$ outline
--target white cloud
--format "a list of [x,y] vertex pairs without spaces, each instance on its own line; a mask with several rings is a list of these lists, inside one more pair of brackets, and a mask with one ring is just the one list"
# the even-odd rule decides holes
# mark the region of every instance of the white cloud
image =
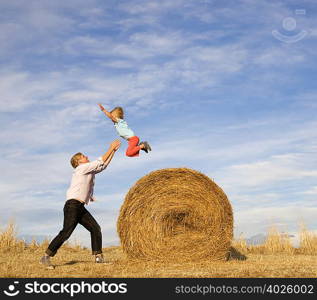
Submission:
[[289,232],[298,232],[300,225],[304,223],[309,228],[312,226],[316,226],[317,207],[312,207],[285,205],[286,206],[264,207],[251,208],[237,211],[234,212],[236,231],[237,236],[243,232],[244,236],[248,237],[261,232],[266,233],[269,227],[276,226],[280,231]]
[[[72,28],[74,23],[71,17],[66,17],[54,8],[43,1],[39,5],[39,1],[29,1],[27,5],[21,5],[20,1],[11,1],[6,3],[2,2],[0,5],[0,9],[6,16],[0,27],[0,41],[3,41],[1,51],[2,54],[10,56],[13,51],[20,54],[33,53],[40,53],[45,49],[47,51],[56,50],[57,37],[61,34],[60,28],[63,28],[64,32]],[[31,49],[32,43],[36,43],[39,47]],[[50,35],[50,39],[46,38]]]
[[268,67],[287,64],[288,65],[304,63],[304,62],[306,58],[305,52],[304,54],[301,49],[293,49],[278,47],[274,47],[274,48],[262,50],[254,59],[254,63],[257,64],[267,67]]
[[298,180],[307,177],[317,177],[317,170],[311,169],[310,170],[311,156],[295,153],[290,154],[274,155],[268,160],[257,161],[252,163],[234,165],[226,169],[227,174],[231,174],[227,180],[227,184],[232,184],[246,186],[253,186],[266,185],[286,180]]
[[301,192],[302,194],[311,195],[317,195],[317,186],[313,186],[313,187],[305,191]]
[[106,37],[100,38],[96,38],[89,36],[76,36],[65,41],[64,44],[64,50],[65,50],[67,54],[76,55],[82,54],[101,55],[108,55],[113,53],[112,49],[113,45],[113,43],[111,39]]
[[2,184],[4,187],[1,191],[2,197],[9,196],[14,193],[21,193],[25,192],[32,193],[32,191],[41,191],[47,189],[49,190],[59,184],[67,184],[69,180],[68,178],[71,174],[71,166],[65,163],[69,161],[69,155],[65,153],[55,153],[53,154],[41,154],[43,155],[36,154],[30,155],[23,154],[13,160],[9,160],[2,159],[1,164],[5,175],[2,179]]
[[158,17],[151,15],[139,15],[136,17],[127,17],[113,21],[113,24],[117,27],[121,28],[123,32],[128,32],[136,27],[141,26],[156,27],[160,27],[158,21]]
[[[0,133],[0,137],[6,147],[2,146],[2,153],[11,158],[14,152],[20,159],[25,155],[31,155],[32,151],[38,152],[45,149],[46,153],[50,153],[54,149],[62,149],[68,145],[71,145],[70,141],[73,141],[74,145],[83,143],[82,139],[90,134],[91,130],[96,130],[97,125],[97,116],[99,116],[99,111],[93,105],[83,104],[79,104],[59,110],[48,110],[44,107],[39,108],[46,112],[35,116],[15,120],[3,125]],[[52,150],[48,151],[48,146]],[[105,127],[105,132],[108,130]]]
[[10,72],[0,72],[0,87],[1,95],[0,108],[0,112],[12,112],[21,111],[40,100],[42,96],[48,92],[48,90],[52,89],[54,85],[52,82],[47,85],[47,81],[44,85],[40,80],[35,78],[30,74],[26,72]]
[[149,1],[139,0],[141,1],[134,1],[129,3],[125,3],[119,6],[122,10],[130,14],[156,14],[172,10],[170,9],[180,8],[187,2],[183,0],[173,0],[175,1],[162,0],[159,2],[151,0]]
[[175,51],[181,51],[184,46],[188,43],[188,40],[184,38],[184,36],[178,32],[168,32],[165,34],[160,34],[153,32],[155,33],[135,33],[131,35],[129,39],[132,45],[136,45],[141,48],[147,48],[152,51],[157,55],[158,53],[165,54],[176,54]]
[[216,24],[221,20],[226,20],[226,28],[231,30],[242,24],[251,24],[248,29],[248,33],[253,32],[253,27],[258,31],[258,24],[270,25],[275,22],[282,20],[282,18],[288,15],[290,11],[282,1],[266,2],[268,1],[259,1],[255,2],[251,0],[243,0],[231,2],[232,5],[222,6],[218,5],[213,1],[207,1],[203,0],[198,3],[195,1],[190,2],[184,7],[189,9],[185,11],[185,16],[198,19],[202,22],[209,24]]
[[66,53],[74,55],[82,55],[87,54],[104,57],[122,57],[128,59],[136,60],[136,62],[161,55],[176,55],[190,41],[184,35],[179,32],[167,31],[161,32],[151,31],[149,32],[138,32],[130,34],[124,41],[112,39],[108,37],[78,36],[65,41],[64,46]]

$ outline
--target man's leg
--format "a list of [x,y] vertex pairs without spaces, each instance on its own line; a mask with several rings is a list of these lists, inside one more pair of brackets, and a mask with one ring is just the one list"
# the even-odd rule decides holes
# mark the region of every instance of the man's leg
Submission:
[[74,230],[77,225],[82,213],[84,208],[84,204],[76,200],[72,199],[73,200],[69,200],[65,203],[64,210],[64,217],[63,228],[59,233],[51,242],[48,247],[45,253],[51,257],[55,255],[57,251],[61,246],[70,236]]
[[79,223],[82,225],[90,232],[91,236],[91,242],[92,254],[95,255],[102,254],[102,236],[101,229],[99,225],[92,215],[84,208],[83,214],[81,216]]

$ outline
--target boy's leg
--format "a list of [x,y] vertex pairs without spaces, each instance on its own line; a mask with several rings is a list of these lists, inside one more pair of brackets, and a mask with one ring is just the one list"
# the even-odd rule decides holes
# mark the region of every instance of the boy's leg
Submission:
[[138,146],[139,142],[139,138],[136,136],[132,137],[128,140],[128,147],[126,151],[126,155],[130,157],[134,157],[139,156],[140,146]]
[[102,252],[102,236],[101,229],[99,225],[92,215],[89,212],[85,207],[83,213],[81,216],[79,223],[82,225],[90,232],[91,236],[91,244],[92,254],[94,255],[101,254]]
[[84,208],[84,204],[76,200],[71,199],[73,200],[70,200],[66,201],[64,208],[64,217],[63,228],[59,233],[51,242],[48,247],[46,251],[46,254],[50,256],[54,256],[63,243],[68,239],[74,230],[77,225],[82,213]]

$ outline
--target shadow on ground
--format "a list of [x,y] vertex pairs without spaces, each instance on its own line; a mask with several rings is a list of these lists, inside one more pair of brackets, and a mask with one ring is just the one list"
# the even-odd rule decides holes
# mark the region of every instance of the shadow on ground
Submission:
[[247,257],[243,254],[233,247],[230,247],[228,256],[228,260],[241,260],[243,261],[247,259]]
[[79,263],[84,263],[88,261],[81,261],[74,260],[70,261],[62,265],[73,265]]

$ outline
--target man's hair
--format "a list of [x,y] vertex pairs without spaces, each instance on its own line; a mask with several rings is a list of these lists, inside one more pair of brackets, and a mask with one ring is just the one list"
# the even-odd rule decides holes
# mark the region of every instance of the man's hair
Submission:
[[79,165],[78,161],[81,157],[83,154],[80,152],[79,152],[74,155],[72,157],[70,161],[71,164],[73,168],[75,168]]
[[116,107],[109,112],[111,113],[115,112],[118,118],[122,119],[124,118],[124,114],[123,109],[122,107]]

